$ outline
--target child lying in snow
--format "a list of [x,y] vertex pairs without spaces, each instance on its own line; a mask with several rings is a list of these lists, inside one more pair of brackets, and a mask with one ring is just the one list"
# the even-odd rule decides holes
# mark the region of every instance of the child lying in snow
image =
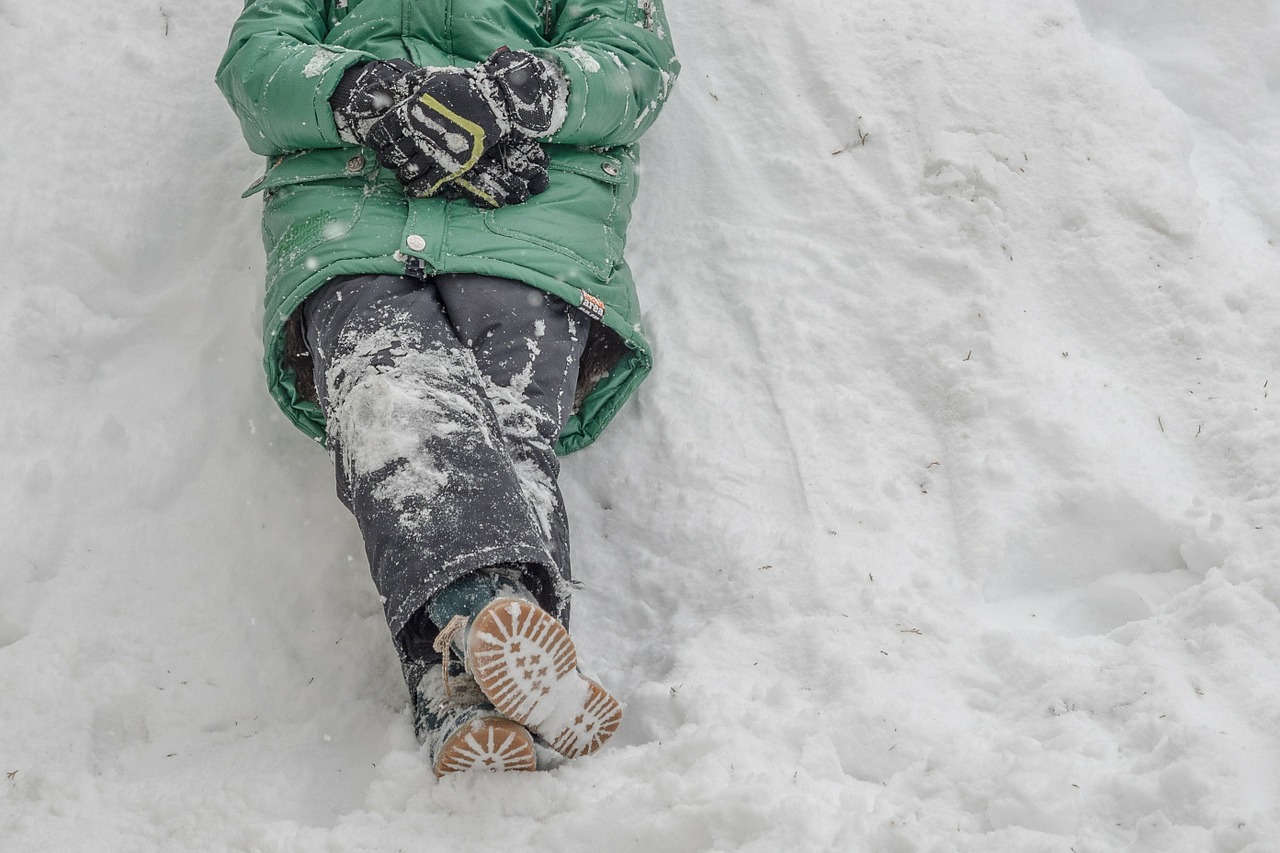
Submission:
[[568,631],[569,543],[556,457],[591,443],[647,373],[651,362],[623,249],[635,188],[636,142],[658,114],[678,73],[660,0],[417,0],[247,0],[216,76],[252,150],[269,158],[266,174],[247,192],[264,194],[263,234],[268,258],[264,337],[269,388],[291,421],[332,450],[340,497],[358,521],[413,703],[415,724],[437,774],[472,768],[535,769],[543,745],[568,758],[591,753],[618,727],[622,707],[602,686],[580,674]]

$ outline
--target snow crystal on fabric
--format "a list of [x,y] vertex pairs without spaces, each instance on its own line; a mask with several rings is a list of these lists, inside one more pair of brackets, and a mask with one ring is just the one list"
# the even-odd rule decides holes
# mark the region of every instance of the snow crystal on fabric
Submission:
[[339,58],[340,53],[326,48],[320,48],[315,51],[312,58],[303,69],[303,76],[308,79],[320,76]]
[[387,327],[342,343],[341,349],[349,354],[334,361],[327,373],[333,404],[330,431],[342,453],[342,464],[350,477],[380,476],[373,495],[398,510],[403,528],[418,529],[429,519],[437,499],[455,478],[468,476],[466,472],[445,470],[430,449],[433,442],[464,431],[493,447],[494,441],[479,403],[471,392],[476,369],[473,354],[465,348],[418,350],[420,335],[405,324],[392,323]]
[[486,380],[485,389],[497,417],[503,434],[509,443],[528,450],[511,454],[513,466],[519,481],[522,493],[544,536],[550,537],[552,532],[551,520],[559,505],[555,485],[549,475],[536,461],[536,455],[544,455],[550,452],[550,443],[539,428],[549,418],[526,402],[524,393],[532,377],[533,363],[532,359],[525,370],[514,377],[511,386],[503,387]]
[[572,46],[561,49],[566,53],[585,71],[589,73],[595,73],[600,71],[601,67],[597,60],[593,57],[583,48],[579,46]]

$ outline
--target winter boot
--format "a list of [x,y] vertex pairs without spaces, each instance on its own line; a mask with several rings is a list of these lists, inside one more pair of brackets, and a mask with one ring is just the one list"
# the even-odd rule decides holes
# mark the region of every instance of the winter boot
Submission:
[[533,738],[525,727],[499,714],[458,664],[452,664],[447,678],[443,665],[437,664],[428,668],[413,695],[415,733],[428,748],[430,761],[437,778],[449,773],[469,770],[530,771],[537,769]]
[[464,660],[467,673],[500,714],[526,727],[567,759],[594,753],[617,729],[622,717],[621,704],[600,685],[578,671],[575,645],[563,625],[538,605],[524,598],[503,596],[491,601],[470,618],[456,617],[441,633],[441,642],[451,644]]

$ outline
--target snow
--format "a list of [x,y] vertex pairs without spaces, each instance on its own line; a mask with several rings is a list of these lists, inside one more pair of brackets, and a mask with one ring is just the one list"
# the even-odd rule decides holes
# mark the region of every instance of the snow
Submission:
[[[387,311],[385,326],[371,333],[344,330],[339,346],[343,355],[334,359],[325,379],[332,395],[333,417],[329,432],[342,452],[344,468],[356,479],[384,472],[372,495],[399,511],[403,528],[410,531],[427,529],[433,514],[445,510],[434,500],[464,473],[442,466],[431,451],[439,439],[463,428],[463,424],[486,424],[468,379],[476,373],[475,360],[469,349],[422,349],[422,336],[406,313]],[[485,428],[476,441],[492,447],[497,439]],[[395,466],[388,476],[383,470]]]
[[3,222],[0,256],[0,508],[0,848],[6,851],[795,850],[1267,853],[1280,848],[1279,432],[1275,404],[1280,158],[1280,10],[1267,1],[837,0],[671,2],[668,12],[685,71],[646,147],[630,250],[660,358],[654,377],[595,447],[564,461],[578,575],[574,635],[586,666],[628,704],[621,731],[600,753],[545,774],[434,779],[413,737],[404,691],[354,524],[334,497],[330,460],[277,414],[260,378],[260,208],[238,195],[262,170],[210,80],[239,2],[84,3],[0,4]]
[[582,47],[577,45],[566,47],[559,50],[565,54],[584,69],[587,73],[596,73],[600,71],[601,67],[597,61]]
[[305,78],[312,78],[320,76],[336,61],[340,58],[341,53],[321,48],[315,50],[313,57],[304,68],[302,73]]

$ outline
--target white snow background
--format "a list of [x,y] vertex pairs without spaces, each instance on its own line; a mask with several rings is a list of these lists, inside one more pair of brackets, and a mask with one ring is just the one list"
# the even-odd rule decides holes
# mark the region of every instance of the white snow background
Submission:
[[623,729],[602,753],[544,774],[433,779],[412,736],[404,692],[354,524],[334,497],[330,460],[277,414],[260,376],[260,204],[238,196],[261,170],[211,79],[239,2],[0,0],[0,774],[0,851],[819,851],[1029,853],[1280,851],[1280,354],[1280,2],[1260,0],[669,0],[685,74],[649,140],[630,251],[660,359],[654,376],[599,444],[564,465],[580,578],[574,628],[585,662],[628,703]]

